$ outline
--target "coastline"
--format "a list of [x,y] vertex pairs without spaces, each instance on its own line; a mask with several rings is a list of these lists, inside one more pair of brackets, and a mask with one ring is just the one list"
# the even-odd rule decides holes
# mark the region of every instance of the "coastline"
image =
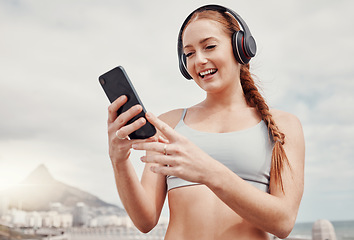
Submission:
[[[354,240],[354,220],[343,220],[339,221],[330,221],[330,222],[333,226],[334,230],[337,240]],[[288,238],[285,239],[289,240],[312,240],[312,234],[313,226],[315,222],[299,222],[301,223],[296,223],[293,230],[290,234]]]

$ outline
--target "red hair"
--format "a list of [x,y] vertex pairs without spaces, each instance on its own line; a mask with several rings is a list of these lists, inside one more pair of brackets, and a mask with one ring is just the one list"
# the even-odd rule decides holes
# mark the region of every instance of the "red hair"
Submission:
[[[284,192],[282,177],[281,173],[285,165],[290,166],[290,165],[283,146],[285,142],[285,135],[281,132],[273,119],[266,101],[260,93],[255,83],[249,70],[249,64],[241,65],[240,76],[241,83],[247,104],[251,107],[255,107],[261,116],[263,121],[265,122],[268,128],[270,138],[274,143],[272,154],[271,163],[270,178],[273,178],[276,184],[282,188],[280,189]],[[219,22],[223,27],[223,29],[230,37],[231,42],[233,32],[240,30],[239,24],[235,18],[229,14],[220,12],[213,10],[196,11],[190,19],[185,28],[187,27],[190,22],[200,19],[207,19]]]

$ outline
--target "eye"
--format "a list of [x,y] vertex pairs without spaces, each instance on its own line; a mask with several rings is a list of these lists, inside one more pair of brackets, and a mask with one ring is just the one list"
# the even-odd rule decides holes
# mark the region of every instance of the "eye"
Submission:
[[213,49],[217,46],[215,45],[209,45],[205,48],[211,50],[209,49]]
[[188,58],[192,56],[193,54],[193,52],[187,52],[189,53],[185,53],[186,58]]

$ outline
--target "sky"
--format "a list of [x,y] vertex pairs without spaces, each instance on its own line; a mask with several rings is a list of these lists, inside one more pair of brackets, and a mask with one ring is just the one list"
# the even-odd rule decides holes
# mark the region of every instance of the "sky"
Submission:
[[[108,155],[107,124],[107,110],[109,103],[98,81],[98,76],[120,64],[124,67],[147,109],[157,115],[173,109],[189,107],[203,100],[204,94],[193,81],[186,81],[179,72],[176,51],[177,36],[180,26],[187,15],[199,6],[211,3],[203,0],[190,1],[136,0],[125,1],[103,0],[51,0],[0,0],[0,191],[17,184],[39,165],[44,163],[56,179],[96,195],[107,202],[121,205],[115,186],[111,163]],[[354,2],[347,0],[314,0],[310,1],[300,0],[241,1],[221,0],[215,3],[229,7],[239,13],[247,23],[257,43],[258,51],[256,56],[251,62],[251,68],[270,106],[296,115],[302,122],[306,142],[305,173],[305,190],[298,216],[297,222],[310,222],[318,219],[341,220],[354,219],[354,98],[354,46],[354,16],[352,12]],[[143,153],[133,152],[132,161],[139,177],[144,166],[138,158]]]

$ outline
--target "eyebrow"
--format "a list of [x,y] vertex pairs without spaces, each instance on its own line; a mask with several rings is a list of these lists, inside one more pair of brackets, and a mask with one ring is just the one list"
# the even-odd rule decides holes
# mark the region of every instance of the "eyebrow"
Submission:
[[[199,44],[202,44],[208,41],[209,40],[218,40],[214,37],[208,37],[199,41]],[[190,44],[187,45],[182,48],[184,49],[192,47],[192,45]]]

